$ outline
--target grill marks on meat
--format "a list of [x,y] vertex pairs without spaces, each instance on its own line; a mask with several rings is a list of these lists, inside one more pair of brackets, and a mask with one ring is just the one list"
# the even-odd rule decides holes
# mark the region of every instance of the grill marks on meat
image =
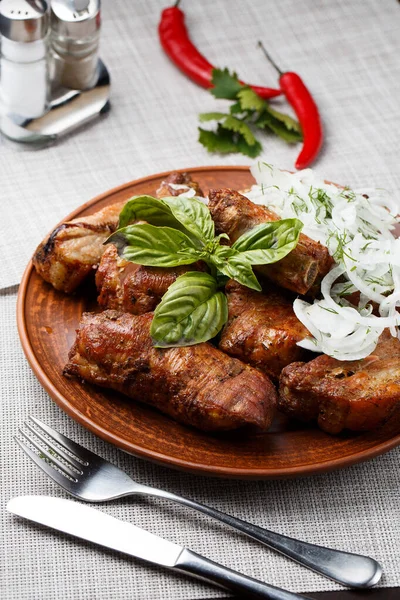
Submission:
[[264,289],[263,293],[251,290],[232,280],[226,286],[229,312],[228,321],[222,333],[219,345],[221,350],[261,370],[273,379],[277,380],[282,369],[290,363],[304,359],[308,356],[307,351],[297,346],[297,342],[309,335],[308,331],[297,318],[293,311],[293,301],[281,290]]
[[265,430],[271,423],[276,402],[276,390],[268,378],[262,373],[223,353],[209,344],[203,343],[190,347],[163,349],[154,348],[150,337],[151,313],[139,316],[109,310],[99,314],[87,313],[83,315],[74,345],[69,354],[69,361],[64,370],[64,375],[79,377],[91,383],[122,392],[134,400],[148,403],[182,423],[188,424],[206,431],[228,430],[247,425],[253,425]]
[[172,172],[164,181],[162,181],[156,193],[158,198],[161,198],[171,196],[177,196],[188,191],[188,189],[194,189],[196,196],[204,196],[203,192],[197,182],[193,181],[190,175],[187,173]]
[[341,361],[322,355],[305,364],[300,362],[290,364],[281,372],[278,406],[280,410],[290,416],[306,421],[317,420],[319,427],[328,433],[336,434],[345,429],[356,431],[366,431],[376,429],[392,418],[400,425],[400,341],[385,331],[382,335],[374,353],[364,359],[356,361]]
[[116,309],[138,315],[148,312],[153,311],[160,302],[163,295],[178,276],[195,269],[195,265],[168,268],[145,267],[130,262],[118,256],[117,248],[110,243],[102,257],[96,275],[96,285],[99,293],[98,302],[102,308]]
[[98,264],[105,249],[103,243],[116,228],[123,203],[119,203],[103,209],[92,215],[63,223],[54,229],[41,243],[36,250],[33,259],[33,263],[37,272],[46,281],[52,284],[55,289],[70,293],[74,291],[93,270]]
[[[294,250],[277,263],[255,267],[256,270],[279,286],[300,294],[312,293],[317,290],[321,280],[329,270],[333,263],[326,247],[301,234],[298,244]],[[216,226],[217,233],[227,233],[233,243],[244,233],[262,223],[279,220],[277,215],[265,207],[257,205],[239,193],[230,189],[222,189],[218,190],[210,190],[208,206]]]

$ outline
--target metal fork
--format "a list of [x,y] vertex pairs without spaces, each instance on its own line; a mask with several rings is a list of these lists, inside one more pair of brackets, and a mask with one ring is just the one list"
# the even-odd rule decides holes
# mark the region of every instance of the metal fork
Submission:
[[179,495],[138,483],[122,470],[33,417],[28,417],[38,428],[33,428],[29,421],[25,424],[30,433],[19,430],[21,435],[39,452],[34,452],[28,444],[16,437],[15,440],[31,459],[52,479],[73,496],[89,502],[100,502],[130,495],[146,495],[164,498],[194,509],[216,519],[292,559],[306,567],[346,586],[358,588],[367,588],[376,584],[380,579],[382,572],[381,566],[372,558],[327,548],[291,538],[265,529]]

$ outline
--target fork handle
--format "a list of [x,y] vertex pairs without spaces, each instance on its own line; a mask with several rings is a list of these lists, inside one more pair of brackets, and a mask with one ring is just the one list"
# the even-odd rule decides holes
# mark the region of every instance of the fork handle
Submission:
[[194,509],[216,519],[290,558],[308,568],[346,586],[357,588],[370,588],[378,582],[382,574],[382,569],[378,562],[369,557],[328,548],[312,544],[273,532],[237,518],[213,508],[169,492],[146,486],[141,486],[144,493],[154,496],[162,497]]
[[212,561],[185,548],[179,557],[173,569],[186,574],[190,574],[207,582],[211,582],[240,595],[245,598],[262,598],[270,600],[311,600],[304,596],[287,591],[246,576]]

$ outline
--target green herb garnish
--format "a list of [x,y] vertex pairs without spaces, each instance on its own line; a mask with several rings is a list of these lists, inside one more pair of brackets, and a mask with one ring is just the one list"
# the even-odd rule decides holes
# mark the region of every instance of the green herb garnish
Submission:
[[228,316],[228,309],[226,296],[218,287],[216,279],[208,273],[196,272],[189,272],[177,278],[164,295],[161,302],[155,311],[151,329],[151,334],[157,347],[184,346],[191,345],[206,341],[217,335],[227,320]]
[[333,314],[340,314],[337,311],[331,308],[322,306],[320,303],[318,306],[319,308],[324,310]]
[[199,115],[201,123],[216,121],[216,127],[213,131],[199,127],[199,141],[209,152],[232,153],[241,153],[253,158],[259,155],[262,150],[262,144],[255,138],[254,130],[271,131],[289,143],[294,143],[302,140],[302,133],[299,123],[291,117],[274,109],[248,86],[240,83],[235,72],[231,74],[227,68],[223,70],[214,69],[212,77],[213,87],[210,92],[217,98],[233,101],[228,113],[220,112],[203,113]]
[[[190,345],[209,340],[219,332],[227,320],[227,301],[222,289],[230,277],[243,285],[261,292],[261,286],[252,269],[253,265],[267,264],[279,261],[296,247],[303,224],[297,219],[285,219],[262,224],[245,233],[231,247],[220,242],[229,237],[225,234],[216,236],[214,224],[208,207],[199,200],[182,196],[157,199],[150,196],[137,196],[128,201],[120,214],[119,228],[105,243],[115,243],[119,255],[132,262],[143,265],[157,267],[173,267],[203,261],[209,269],[209,273],[192,271],[178,277],[164,295],[154,314],[151,332],[155,347],[173,347]],[[131,223],[138,220],[146,221],[146,223]]]

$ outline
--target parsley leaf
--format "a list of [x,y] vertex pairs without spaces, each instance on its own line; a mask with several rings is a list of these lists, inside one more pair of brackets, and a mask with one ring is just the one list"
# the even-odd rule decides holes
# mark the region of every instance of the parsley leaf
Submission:
[[300,125],[297,121],[288,115],[274,109],[268,106],[268,110],[271,115],[284,124],[290,130],[297,132],[302,138],[302,133]]
[[216,98],[220,98],[232,100],[236,99],[238,93],[242,87],[235,72],[231,74],[227,68],[222,70],[218,69],[213,69],[212,76],[212,82],[214,86],[211,90],[211,92]]
[[243,113],[243,110],[241,106],[240,102],[235,102],[235,103],[231,105],[229,110],[230,114],[234,114]]
[[262,146],[259,141],[255,141],[255,144],[249,145],[243,137],[239,136],[236,142],[237,148],[236,152],[249,156],[251,158],[255,158],[260,154],[262,150]]
[[199,127],[199,141],[209,152],[230,153],[241,153],[251,158],[255,158],[260,154],[262,147],[260,143],[254,138],[254,143],[250,144],[248,143],[242,133],[225,128],[221,123],[219,123],[216,131],[209,131]]
[[216,112],[211,112],[207,113],[200,113],[199,118],[200,122],[204,122],[212,120],[220,120],[228,116],[226,113]]
[[240,105],[243,111],[248,110],[256,111],[261,112],[267,108],[267,103],[250,88],[251,87],[243,86],[237,95]]
[[302,141],[302,133],[298,123],[288,115],[276,111],[268,107],[268,108],[261,113],[254,123],[259,129],[269,129],[274,133],[289,143],[294,143]]
[[[244,154],[253,158],[259,155],[262,149],[261,145],[256,139],[250,127],[242,120],[228,114],[215,112],[213,113],[204,113],[200,115],[200,121],[207,121],[214,120],[219,121],[218,125],[217,132],[209,132],[203,129],[199,128],[200,134],[199,140],[209,151],[230,152],[239,152]],[[218,144],[215,135],[219,136],[223,135],[222,144]],[[226,134],[222,134],[223,131],[232,133]],[[209,133],[215,134],[208,137]]]
[[269,130],[291,144],[302,140],[302,133],[299,123],[289,116],[270,107],[268,103],[248,86],[240,83],[235,72],[231,73],[227,68],[222,70],[214,69],[212,79],[214,86],[210,92],[216,97],[233,101],[229,109],[229,115],[218,111],[200,114],[200,122],[206,122],[217,121],[216,130],[210,131],[200,128],[199,142],[210,152],[220,152],[225,153],[238,152],[253,158],[259,155],[262,150],[262,144],[255,138],[254,130]]
[[249,146],[253,146],[256,142],[256,139],[251,130],[249,126],[243,121],[231,115],[228,115],[221,124],[224,128],[238,133],[243,136],[244,139]]
[[237,145],[233,138],[233,132],[226,130],[219,125],[216,132],[212,131],[208,131],[199,127],[199,141],[209,152],[230,153],[238,152]]

